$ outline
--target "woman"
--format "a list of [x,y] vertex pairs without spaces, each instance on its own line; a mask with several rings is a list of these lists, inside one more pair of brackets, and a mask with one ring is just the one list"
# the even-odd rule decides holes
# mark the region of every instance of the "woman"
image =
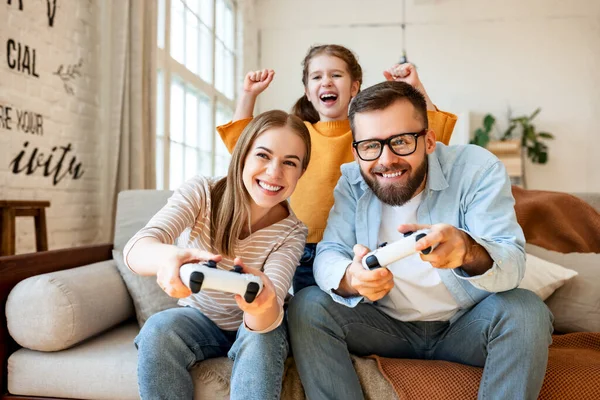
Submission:
[[[138,382],[141,397],[145,399],[193,399],[194,386],[189,371],[194,364],[205,359],[227,355],[234,360],[231,382],[231,399],[256,399],[279,398],[284,365],[289,349],[282,305],[306,242],[307,228],[295,216],[287,201],[308,165],[311,151],[310,134],[301,120],[282,111],[275,110],[261,114],[245,128],[235,147],[227,177],[217,180],[199,176],[183,184],[148,224],[130,240],[124,250],[125,262],[135,272],[142,275],[156,275],[158,283],[169,296],[180,298],[179,303],[183,307],[166,310],[152,316],[145,324],[135,341],[138,351]],[[192,294],[179,278],[179,269],[183,264],[207,261],[214,260],[220,269],[231,270],[235,264],[242,266],[243,272],[260,276],[264,288],[252,303],[247,303],[241,296],[209,290]],[[173,245],[177,238],[181,248]]]

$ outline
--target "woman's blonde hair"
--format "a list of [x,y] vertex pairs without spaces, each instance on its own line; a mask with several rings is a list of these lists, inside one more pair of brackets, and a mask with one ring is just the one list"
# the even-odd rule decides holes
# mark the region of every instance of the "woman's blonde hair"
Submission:
[[245,226],[250,226],[250,205],[251,199],[243,181],[243,171],[246,158],[256,138],[264,132],[273,128],[288,127],[301,138],[305,147],[305,155],[301,163],[302,171],[306,169],[310,161],[311,147],[310,133],[304,123],[297,117],[280,110],[273,110],[262,113],[252,120],[244,130],[238,140],[233,152],[227,176],[217,181],[211,190],[211,201],[212,205],[211,220],[211,227],[213,246],[221,255],[232,256],[236,244]]

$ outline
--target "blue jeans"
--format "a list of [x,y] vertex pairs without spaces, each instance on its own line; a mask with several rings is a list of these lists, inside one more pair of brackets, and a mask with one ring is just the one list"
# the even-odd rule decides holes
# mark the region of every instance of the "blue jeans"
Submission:
[[194,392],[194,384],[189,370],[198,362],[211,358],[229,356],[234,362],[231,380],[230,399],[278,399],[280,395],[285,361],[288,355],[289,347],[285,322],[276,329],[267,333],[257,333],[249,331],[242,324],[237,332],[221,330],[207,317],[198,310],[190,307],[184,307],[165,310],[150,317],[134,341],[138,350],[138,383],[141,399],[179,399],[192,400]]
[[316,282],[313,273],[313,264],[316,253],[316,243],[306,243],[303,254],[300,260],[300,264],[297,268],[293,278],[293,291],[295,295],[302,289],[309,286],[315,286]]
[[404,322],[391,318],[371,304],[360,303],[353,309],[335,302],[318,287],[310,287],[293,297],[288,310],[288,320],[292,349],[300,377],[309,399],[364,399],[361,387],[350,358],[350,353],[360,356],[376,355],[393,358],[444,360],[484,368],[479,390],[479,399],[537,399],[544,378],[551,339],[553,317],[543,302],[532,292],[519,289],[493,294],[483,300],[453,323],[445,322]]

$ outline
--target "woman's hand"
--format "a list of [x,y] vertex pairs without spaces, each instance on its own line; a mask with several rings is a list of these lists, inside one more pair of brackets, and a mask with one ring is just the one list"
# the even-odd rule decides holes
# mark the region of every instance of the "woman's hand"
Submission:
[[185,298],[192,294],[190,289],[184,285],[179,276],[181,266],[187,263],[197,263],[212,260],[216,262],[221,261],[222,257],[199,249],[191,248],[177,248],[171,257],[169,257],[167,262],[162,265],[158,270],[156,275],[158,284],[165,293],[174,298]]
[[246,266],[240,258],[236,258],[233,263],[242,267],[242,273],[252,274],[261,278],[263,285],[262,290],[252,303],[247,303],[241,295],[235,295],[235,299],[238,306],[241,310],[250,315],[257,318],[260,318],[270,313],[276,308],[278,312],[279,305],[277,299],[275,288],[271,280],[262,271],[252,268]]

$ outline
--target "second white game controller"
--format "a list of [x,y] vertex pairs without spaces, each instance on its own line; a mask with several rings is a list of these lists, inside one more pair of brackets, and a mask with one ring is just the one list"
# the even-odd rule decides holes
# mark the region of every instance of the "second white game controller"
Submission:
[[217,268],[216,262],[210,260],[202,264],[192,263],[182,265],[180,269],[180,279],[193,293],[197,293],[201,290],[209,289],[241,295],[247,303],[252,303],[262,290],[263,286],[262,281],[259,276],[241,273],[241,266],[235,266],[233,270],[222,270]]
[[[370,270],[386,266],[392,263],[416,253],[415,245],[417,241],[426,236],[431,231],[428,229],[423,229],[415,232],[408,232],[404,234],[404,238],[389,244],[384,243],[377,249],[365,255],[362,260],[363,267]],[[421,251],[422,254],[429,254],[432,250],[431,246]]]

